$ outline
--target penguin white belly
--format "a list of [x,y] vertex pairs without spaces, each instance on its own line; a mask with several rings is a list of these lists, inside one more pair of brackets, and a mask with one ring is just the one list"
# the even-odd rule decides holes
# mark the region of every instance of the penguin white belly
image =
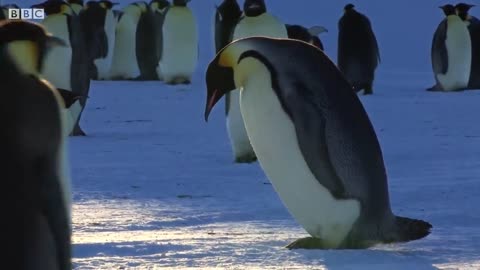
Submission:
[[71,72],[72,50],[70,43],[67,17],[63,15],[50,15],[42,23],[48,31],[53,35],[64,40],[67,45],[66,47],[56,47],[51,49],[46,56],[41,73],[43,77],[56,87],[68,90],[72,90],[71,83]]
[[446,47],[448,54],[448,68],[446,74],[437,74],[437,78],[445,91],[449,91],[459,89],[466,88],[468,85],[470,75],[471,63],[471,43],[470,34],[466,25],[460,18],[449,18],[448,22],[446,42]]
[[[250,155],[254,155],[254,151],[250,143],[244,124],[239,103],[239,91],[232,91],[230,94],[229,112],[226,118],[228,134],[235,157],[238,158],[244,157]],[[288,37],[285,25],[278,20],[273,16],[267,13],[266,13],[256,17],[246,17],[236,26],[233,36],[233,40],[258,35],[271,37],[284,38]]]
[[162,56],[157,69],[157,74],[166,82],[173,82],[176,78],[190,81],[196,67],[198,59],[198,32],[194,15],[187,7],[172,7],[166,14],[162,29],[163,49]]
[[82,105],[81,107],[80,101],[76,100],[75,103],[70,106],[70,108],[64,108],[63,107],[62,112],[64,116],[64,124],[63,122],[64,133],[68,135],[73,131],[75,124],[79,117],[82,110]]
[[124,14],[121,18],[117,26],[116,33],[115,47],[114,51],[113,60],[110,73],[110,78],[134,79],[140,75],[140,70],[137,62],[136,53],[136,33],[138,21],[134,17],[127,14]]
[[94,59],[94,63],[97,68],[98,78],[103,80],[104,79],[108,79],[110,70],[111,69],[114,51],[115,41],[115,30],[117,22],[116,18],[115,18],[112,10],[107,10],[105,20],[104,30],[106,34],[107,38],[108,50],[106,58]]
[[332,247],[338,246],[346,237],[360,214],[360,203],[355,200],[336,200],[327,189],[320,184],[310,170],[299,148],[294,125],[282,108],[268,78],[269,74],[265,69],[261,74],[252,76],[241,91],[240,105],[250,139],[260,164],[285,206],[298,223],[312,236],[319,238]]

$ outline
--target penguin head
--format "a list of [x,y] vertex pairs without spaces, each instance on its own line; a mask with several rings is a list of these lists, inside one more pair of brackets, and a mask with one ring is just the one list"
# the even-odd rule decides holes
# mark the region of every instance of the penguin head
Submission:
[[241,10],[236,0],[225,0],[222,4],[216,7],[218,16],[220,16],[220,20],[223,21],[225,20],[230,21],[237,21],[241,16],[242,11]]
[[64,15],[72,15],[73,11],[69,3],[66,2],[61,0],[49,0],[51,1],[46,1],[42,3],[31,6],[33,8],[43,8],[46,16],[57,15],[61,14]]
[[189,1],[190,3],[190,0],[173,0],[173,6],[177,6],[186,7]]
[[349,3],[350,4],[345,5],[344,9],[344,13],[345,12],[351,11],[355,9],[355,6],[353,4]]
[[244,9],[245,16],[250,17],[255,17],[267,12],[267,10],[266,5],[264,0],[245,0],[243,9]]
[[170,4],[171,3],[166,0],[152,0],[150,3],[150,8],[153,12],[157,12],[163,14],[170,5]]
[[[242,87],[248,79],[249,75],[256,73],[261,63],[265,66],[272,72],[272,68],[267,59],[267,54],[269,54],[272,48],[271,40],[281,40],[265,37],[251,37],[236,40],[229,44],[219,51],[215,58],[208,66],[206,73],[207,97],[205,112],[205,120],[208,121],[208,116],[215,105],[221,98],[225,94],[239,88],[241,92]],[[292,40],[290,39],[282,39],[285,40]]]
[[450,4],[448,4],[438,7],[443,10],[443,11],[446,16],[455,15],[456,15],[455,7],[454,6]]
[[463,20],[468,20],[469,18],[469,13],[468,15],[469,10],[473,7],[475,7],[475,5],[472,5],[464,3],[460,3],[456,5],[455,6],[455,10],[457,15]]
[[26,74],[38,74],[42,67],[43,62],[49,50],[54,47],[61,46],[66,46],[66,44],[63,40],[48,34],[42,26],[38,24],[26,21],[18,20],[13,21],[5,21],[0,23],[0,50],[5,51],[13,61],[20,71]]

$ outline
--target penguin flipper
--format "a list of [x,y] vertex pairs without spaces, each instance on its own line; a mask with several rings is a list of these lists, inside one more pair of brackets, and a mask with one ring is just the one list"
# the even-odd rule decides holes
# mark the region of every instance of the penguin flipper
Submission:
[[446,39],[447,25],[447,21],[445,18],[439,25],[437,29],[434,34],[432,45],[431,53],[432,61],[432,67],[435,75],[438,74],[446,74],[448,69],[448,55],[446,45],[445,43]]

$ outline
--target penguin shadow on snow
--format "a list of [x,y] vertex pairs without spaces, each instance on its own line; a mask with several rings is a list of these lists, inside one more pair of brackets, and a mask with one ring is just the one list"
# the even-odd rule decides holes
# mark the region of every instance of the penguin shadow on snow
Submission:
[[302,262],[321,259],[326,269],[331,270],[349,269],[364,270],[403,270],[407,269],[424,270],[434,270],[438,269],[432,263],[415,252],[400,252],[396,250],[387,250],[374,249],[370,250],[335,250],[317,251],[302,250],[288,251],[291,252],[296,252],[298,259]]

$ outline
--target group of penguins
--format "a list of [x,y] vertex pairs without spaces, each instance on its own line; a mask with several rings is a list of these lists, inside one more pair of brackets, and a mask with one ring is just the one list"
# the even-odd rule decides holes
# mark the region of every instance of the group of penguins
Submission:
[[[286,247],[293,248],[364,248],[379,243],[407,242],[428,236],[432,227],[428,222],[394,215],[390,205],[386,172],[380,146],[372,125],[357,95],[360,90],[371,95],[375,71],[380,61],[379,48],[370,21],[351,4],[346,5],[339,21],[338,52],[337,64],[325,56],[323,44],[317,35],[327,30],[320,26],[308,27],[284,23],[268,11],[264,0],[245,0],[242,10],[236,0],[224,0],[215,10],[215,43],[216,55],[206,69],[207,102],[205,112],[206,120],[217,102],[225,95],[227,127],[236,163],[258,161],[286,207],[295,219],[312,237],[299,239]],[[5,10],[15,6],[3,6],[0,15],[0,78],[3,96],[0,107],[2,120],[1,146],[8,159],[2,162],[2,172],[8,185],[7,198],[14,207],[9,207],[11,219],[21,223],[7,222],[9,235],[17,237],[7,243],[14,269],[71,269],[71,197],[66,142],[67,135],[86,135],[78,124],[87,100],[91,80],[161,80],[170,84],[188,84],[196,67],[198,55],[198,33],[187,0],[136,2],[128,5],[120,11],[113,10],[115,3],[106,1],[50,0],[32,7],[45,9],[46,18],[39,24],[21,20],[7,20]],[[432,60],[437,83],[432,89],[445,91],[464,89],[471,85],[475,65],[467,69],[466,64],[477,55],[474,37],[479,21],[467,14],[472,5],[442,6],[447,17],[436,32],[432,49]],[[176,31],[166,29],[172,24],[177,25]],[[472,50],[460,50],[459,45]]]

